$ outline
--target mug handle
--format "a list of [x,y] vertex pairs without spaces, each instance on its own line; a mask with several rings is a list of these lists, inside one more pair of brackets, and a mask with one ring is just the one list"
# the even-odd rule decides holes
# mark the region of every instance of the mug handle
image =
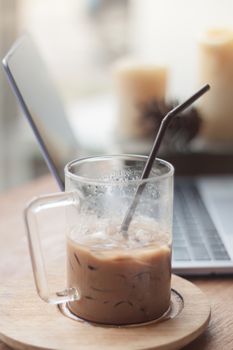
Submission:
[[75,288],[65,288],[63,291],[50,293],[47,276],[41,245],[40,237],[38,227],[39,218],[37,214],[48,209],[62,207],[77,207],[80,201],[76,191],[74,192],[67,192],[45,195],[34,198],[27,206],[24,211],[24,216],[31,260],[35,284],[39,296],[46,302],[52,304],[59,304],[72,301],[79,300],[79,294]]

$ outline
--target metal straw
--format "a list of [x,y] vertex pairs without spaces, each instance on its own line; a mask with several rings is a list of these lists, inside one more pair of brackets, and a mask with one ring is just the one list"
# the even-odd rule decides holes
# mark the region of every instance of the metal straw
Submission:
[[[210,89],[209,84],[206,84],[199,90],[193,95],[184,102],[177,106],[166,114],[162,121],[150,153],[145,166],[140,180],[148,178],[154,161],[155,159],[166,130],[170,122],[174,116],[183,111]],[[123,221],[121,225],[121,230],[125,236],[127,236],[127,232],[133,216],[137,205],[139,201],[141,193],[142,193],[146,183],[143,183],[138,186],[135,194],[131,204],[127,211]]]

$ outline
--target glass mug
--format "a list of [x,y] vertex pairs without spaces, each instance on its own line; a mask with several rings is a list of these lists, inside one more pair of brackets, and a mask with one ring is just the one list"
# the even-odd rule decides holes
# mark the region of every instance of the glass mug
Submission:
[[[156,159],[153,165],[149,179],[139,180],[148,157],[133,155],[108,156],[95,157],[72,161],[65,166],[65,192],[38,197],[29,204],[25,211],[25,216],[30,252],[35,282],[38,293],[42,299],[49,303],[55,304],[66,303],[71,313],[85,320],[102,324],[123,325],[145,323],[159,318],[167,313],[170,307],[171,287],[171,253],[172,231],[173,195],[173,166],[164,160]],[[55,207],[64,207],[67,219],[66,240],[67,268],[67,284],[63,292],[58,292],[50,294],[46,274],[40,242],[37,222],[39,213]],[[120,227],[126,213],[132,201],[137,188],[143,184],[144,188],[126,235],[122,234]]]

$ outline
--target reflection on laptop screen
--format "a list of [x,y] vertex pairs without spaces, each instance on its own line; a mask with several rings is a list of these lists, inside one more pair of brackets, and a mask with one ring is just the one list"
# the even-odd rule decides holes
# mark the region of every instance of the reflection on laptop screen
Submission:
[[42,150],[50,169],[57,179],[61,189],[64,189],[64,176],[63,172],[64,166],[68,161],[77,158],[77,154],[78,146],[75,138],[66,116],[63,105],[57,92],[55,86],[50,78],[50,75],[41,57],[37,48],[30,37],[25,36],[15,44],[3,60],[3,64],[11,84],[16,94],[24,113],[28,119],[40,144]]

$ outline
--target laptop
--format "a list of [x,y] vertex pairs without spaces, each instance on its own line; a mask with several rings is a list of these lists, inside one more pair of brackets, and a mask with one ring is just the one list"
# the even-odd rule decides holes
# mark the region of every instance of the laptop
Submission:
[[[222,177],[186,178],[176,178],[175,183],[174,208],[173,241],[173,272],[184,275],[233,274],[233,221],[232,217],[233,199],[233,177]],[[4,58],[2,62],[10,84],[15,94],[22,111],[28,120],[38,142],[47,165],[58,183],[60,190],[64,191],[64,176],[63,172],[64,166],[67,162],[80,156],[80,148],[75,135],[70,125],[60,98],[55,86],[35,44],[28,35],[16,42]]]

